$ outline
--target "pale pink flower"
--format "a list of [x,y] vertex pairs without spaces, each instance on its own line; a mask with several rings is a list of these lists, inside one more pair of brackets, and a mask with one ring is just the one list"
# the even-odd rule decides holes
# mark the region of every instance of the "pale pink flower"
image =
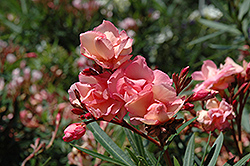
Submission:
[[80,139],[85,133],[86,131],[86,126],[83,125],[85,124],[77,123],[72,123],[74,124],[70,124],[64,131],[64,135],[65,134],[63,138],[64,141],[67,142],[71,142],[71,141]]
[[147,65],[145,59],[141,56],[137,56],[133,61],[129,61],[125,63],[121,66],[113,73],[108,81],[109,90],[112,97],[118,100],[125,102],[125,107],[130,114],[131,120],[134,124],[139,121],[147,124],[152,125],[158,124],[166,122],[169,118],[173,117],[175,113],[179,111],[183,103],[182,99],[177,99],[175,90],[172,86],[172,81],[168,75],[159,70],[152,71]]
[[131,29],[136,29],[137,28],[137,24],[135,20],[133,18],[129,17],[126,18],[119,23],[119,27],[121,27],[121,28],[126,30]]
[[74,90],[77,90],[80,94],[80,99],[82,103],[84,103],[88,110],[95,118],[99,118],[103,117],[106,120],[110,120],[114,118],[117,114],[119,117],[123,117],[126,113],[125,109],[121,109],[123,103],[113,99],[110,97],[108,89],[107,81],[110,76],[109,72],[105,72],[103,73],[98,75],[92,76],[88,76],[81,73],[79,77],[80,82],[78,82],[72,85],[69,90],[69,96],[70,102],[74,105],[80,105],[79,101],[78,100],[75,95]]
[[35,116],[30,112],[26,110],[22,110],[21,112],[20,110],[19,117],[20,115],[20,119],[22,123],[22,124],[29,128],[35,128],[39,127],[39,122]]
[[107,21],[103,21],[103,23],[97,27],[92,31],[88,31],[84,33],[80,34],[81,48],[81,54],[87,57],[88,58],[92,59],[104,68],[114,69],[120,66],[122,63],[131,58],[132,55],[128,55],[132,52],[132,44],[133,40],[127,36],[126,32],[124,31],[119,32],[118,30],[111,22]]
[[14,63],[17,59],[15,55],[10,53],[8,55],[7,53],[6,59],[10,64]]
[[4,78],[2,77],[0,77],[0,90],[1,92],[4,88],[5,84]]
[[30,75],[32,75],[32,79],[30,79],[34,82],[37,81],[41,79],[43,75],[41,71],[37,70],[32,70],[32,74]]
[[226,64],[225,65],[221,65],[221,69],[217,69],[217,67],[213,61],[209,60],[204,61],[202,67],[201,71],[197,71],[192,74],[192,79],[195,80],[199,81],[203,81],[202,83],[197,85],[193,91],[196,92],[203,89],[212,89],[219,90],[227,88],[230,83],[234,81],[234,79],[233,75],[239,73],[243,71],[243,68],[242,68],[233,62],[233,64],[231,59],[227,58],[226,60]]
[[197,121],[201,123],[204,129],[208,131],[213,131],[216,129],[220,130],[221,131],[225,130],[225,129],[230,127],[230,123],[227,121],[235,118],[235,114],[234,114],[232,105],[228,104],[223,98],[221,102],[220,102],[215,98],[207,101],[206,106],[206,107],[208,110],[209,111],[203,110],[197,112],[198,116]]

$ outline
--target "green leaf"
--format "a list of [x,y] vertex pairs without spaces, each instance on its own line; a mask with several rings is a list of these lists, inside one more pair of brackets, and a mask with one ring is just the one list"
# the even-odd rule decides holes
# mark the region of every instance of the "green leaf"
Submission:
[[137,165],[138,165],[139,161],[139,160],[136,156],[130,149],[126,147],[125,149],[127,150],[130,156]]
[[173,156],[174,166],[180,166],[180,165],[178,161],[175,156]]
[[171,143],[175,136],[179,134],[182,130],[190,124],[199,117],[194,117],[194,118],[186,122],[176,130],[176,133],[170,136],[166,144],[166,147]]
[[138,156],[139,160],[139,163],[144,166],[149,166],[148,162],[147,161],[144,157],[140,156]]
[[20,0],[21,2],[21,8],[23,13],[26,14],[28,13],[27,7],[26,0]]
[[139,156],[138,147],[136,141],[134,138],[133,134],[129,129],[125,128],[124,127],[125,134],[126,134],[131,146],[132,146],[133,149],[137,156],[138,154]]
[[[157,160],[153,154],[146,150],[145,149],[146,154],[148,157],[152,165],[156,165],[157,161]],[[159,165],[161,165],[160,163]]]
[[15,32],[20,33],[21,33],[22,29],[20,26],[16,25],[15,24],[11,22],[6,19],[5,18],[1,13],[0,15],[0,19],[2,22],[4,24]]
[[199,164],[202,165],[203,163],[207,152],[207,148],[208,148],[211,137],[211,131],[209,134],[209,137],[206,145],[202,159],[201,163]]
[[247,109],[246,108],[244,109],[243,110],[242,123],[241,123],[244,129],[247,133],[250,133],[250,127],[249,114]]
[[250,6],[250,0],[244,0],[244,1],[240,6],[238,17],[239,20],[243,20],[241,19],[243,18],[246,13],[247,15],[248,10],[249,12]]
[[187,146],[184,157],[183,164],[183,165],[188,166],[193,166],[194,162],[194,151],[195,143],[194,138],[195,134],[193,134],[190,139]]
[[208,165],[209,166],[214,166],[216,165],[217,159],[219,155],[223,142],[224,137],[223,136],[222,131],[219,136],[214,143],[212,147],[216,146],[215,149],[214,155],[212,157]]
[[216,32],[215,32],[211,34],[201,37],[197,39],[193,40],[186,45],[190,45],[188,46],[193,45],[194,45],[205,41],[209,39],[213,38],[222,34],[226,32],[224,31],[218,31]]
[[250,153],[245,156],[235,164],[232,166],[241,166],[245,164],[250,158]]
[[115,158],[128,165],[134,165],[134,164],[130,158],[116,145],[113,141],[99,126],[96,122],[93,122],[87,125],[87,126],[91,131],[93,134],[96,140],[104,147],[107,152]]
[[70,144],[79,150],[88,154],[92,156],[100,159],[105,161],[109,161],[108,162],[120,165],[126,166],[128,165],[124,163],[119,160],[112,158],[109,157],[98,153],[87,149],[86,149],[79,147],[81,146]]
[[241,32],[237,29],[236,29],[234,25],[229,25],[217,22],[204,19],[200,19],[199,22],[202,23],[202,24],[214,29],[221,30],[233,33],[239,35],[241,35]]
[[228,50],[237,49],[240,47],[236,45],[221,45],[213,44],[209,44],[209,47],[214,49],[221,50]]
[[143,144],[142,139],[143,138],[139,135],[135,133],[134,134],[134,139],[136,143],[138,149],[139,155],[145,157],[146,159],[146,157]]

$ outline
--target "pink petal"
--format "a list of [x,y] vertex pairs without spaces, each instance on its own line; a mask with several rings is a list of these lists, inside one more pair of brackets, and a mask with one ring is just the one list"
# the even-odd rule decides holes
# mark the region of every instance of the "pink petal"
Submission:
[[85,48],[90,54],[98,55],[98,53],[96,49],[95,42],[95,38],[99,36],[100,38],[100,36],[104,37],[104,35],[99,32],[92,31],[88,31],[84,33],[79,34],[81,35],[80,36],[81,47]]
[[104,20],[102,24],[95,28],[94,27],[94,31],[98,31],[104,34],[104,33],[108,31],[113,33],[115,37],[119,37],[119,31],[110,21],[106,21]]
[[147,93],[142,96],[137,96],[136,98],[129,102],[125,104],[126,109],[127,107],[128,112],[129,112],[137,116],[141,116],[141,117],[145,115],[147,110],[147,109],[151,104],[153,100],[153,96],[152,92],[149,92]]
[[201,81],[206,79],[201,71],[197,71],[192,74],[192,79],[194,80]]
[[201,71],[202,71],[204,77],[207,79],[215,75],[216,75],[217,71],[217,67],[215,63],[214,62],[210,60],[206,60],[205,62],[204,60],[202,67]]
[[176,98],[176,93],[175,89],[171,86],[167,84],[163,84],[159,85],[154,85],[153,88],[154,98],[164,103],[167,103],[175,100]]
[[95,39],[95,46],[96,50],[101,57],[106,60],[107,60],[113,57],[114,55],[114,49],[112,43],[110,42],[111,41],[105,38],[101,38],[99,37]]
[[157,85],[162,84],[167,84],[172,85],[172,79],[170,79],[168,75],[165,73],[159,70],[155,70],[153,71],[154,75],[154,79],[153,84]]
[[152,82],[154,78],[154,76],[153,72],[147,65],[144,57],[140,56],[136,56],[134,60],[132,62],[125,70],[126,76],[127,76],[132,79],[144,79],[148,81],[148,82]]

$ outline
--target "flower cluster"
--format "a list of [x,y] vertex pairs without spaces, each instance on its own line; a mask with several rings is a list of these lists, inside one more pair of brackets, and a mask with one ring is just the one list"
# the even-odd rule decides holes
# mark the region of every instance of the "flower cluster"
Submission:
[[[219,94],[222,99],[221,103],[217,98],[214,98],[206,101],[206,107],[209,111],[203,110],[197,112],[198,117],[197,120],[202,126],[206,131],[213,131],[216,129],[222,131],[230,127],[229,120],[236,118],[235,114],[236,106],[233,110],[233,104],[237,105],[236,97],[239,95],[241,96],[240,98],[242,101],[244,97],[244,93],[248,88],[246,86],[249,79],[249,70],[250,64],[243,60],[243,66],[236,64],[231,58],[227,57],[224,65],[221,64],[219,70],[213,61],[209,60],[204,61],[202,67],[201,71],[197,71],[192,74],[193,81],[194,80],[204,81],[201,83],[196,85],[194,92],[210,91],[214,91]],[[229,95],[226,94],[225,91],[227,88],[229,92]],[[245,107],[242,104],[245,102],[238,102],[242,105],[241,108]]]
[[[182,107],[184,103],[184,99],[177,97],[176,89],[172,86],[173,82],[167,74],[159,70],[153,70],[148,67],[145,58],[138,55],[131,61],[132,44],[133,40],[123,31],[119,32],[117,28],[109,21],[103,21],[102,24],[90,31],[80,34],[81,48],[81,54],[90,59],[94,60],[96,63],[93,68],[84,69],[79,75],[79,82],[74,83],[69,90],[69,98],[72,105],[80,111],[74,109],[73,113],[80,115],[81,119],[88,119],[88,117],[98,120],[103,120],[110,121],[117,117],[121,121],[124,116],[129,113],[131,123],[136,124],[158,125],[166,122],[174,116]],[[71,131],[65,130],[66,141],[70,141],[79,138],[74,136]],[[76,125],[71,126],[73,132],[80,126]],[[92,116],[85,116],[89,114]]]

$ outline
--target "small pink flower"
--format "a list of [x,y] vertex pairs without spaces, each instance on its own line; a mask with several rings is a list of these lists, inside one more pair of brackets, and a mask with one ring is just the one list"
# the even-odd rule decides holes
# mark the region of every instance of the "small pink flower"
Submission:
[[203,89],[213,89],[218,90],[227,88],[230,83],[234,81],[234,79],[233,75],[239,73],[243,71],[243,68],[240,68],[240,66],[236,64],[229,58],[227,58],[226,61],[225,65],[221,65],[221,69],[217,69],[217,67],[214,63],[213,61],[209,60],[204,61],[202,67],[201,71],[197,71],[192,74],[192,78],[193,80],[202,81],[203,79],[203,82],[202,83],[197,85],[193,91],[196,92]]
[[104,68],[114,69],[120,66],[122,63],[131,58],[132,55],[128,55],[132,52],[132,44],[133,40],[127,36],[126,32],[124,31],[119,32],[118,30],[111,22],[107,21],[103,21],[103,23],[97,27],[92,31],[90,31],[80,34],[81,48],[81,54],[85,56],[90,59],[92,59],[98,63],[98,64]]
[[6,56],[6,60],[11,64],[14,63],[17,59],[15,55],[10,53]]
[[86,128],[83,124],[79,123],[74,123],[70,125],[64,130],[64,134],[65,134],[63,138],[64,141],[67,142],[71,142],[71,141],[80,139],[85,133],[86,132]]
[[152,71],[147,65],[145,59],[141,56],[137,56],[133,61],[129,61],[125,63],[121,66],[113,73],[108,81],[109,90],[111,97],[117,100],[125,102],[124,106],[130,114],[131,120],[135,125],[138,122],[142,122],[147,124],[152,125],[158,124],[166,122],[169,118],[173,117],[175,113],[179,111],[183,103],[182,99],[177,99],[176,92],[172,86],[172,81],[167,74],[159,70]]
[[81,73],[79,77],[80,82],[73,84],[70,88],[68,92],[69,92],[70,100],[73,105],[80,105],[80,104],[75,94],[74,90],[77,90],[79,93],[81,102],[84,103],[89,112],[96,118],[101,118],[102,116],[105,120],[109,120],[113,119],[117,114],[119,117],[123,117],[126,113],[126,111],[121,109],[123,103],[114,99],[110,97],[108,89],[107,81],[110,76],[109,72],[105,72],[103,73],[98,75],[92,76],[88,76]]
[[197,121],[201,123],[204,129],[208,131],[213,131],[216,129],[222,131],[225,129],[230,127],[230,123],[227,121],[235,118],[235,114],[234,114],[232,105],[228,104],[224,99],[220,102],[215,98],[207,101],[206,106],[206,107],[208,110],[209,111],[202,110],[197,112],[198,116]]

